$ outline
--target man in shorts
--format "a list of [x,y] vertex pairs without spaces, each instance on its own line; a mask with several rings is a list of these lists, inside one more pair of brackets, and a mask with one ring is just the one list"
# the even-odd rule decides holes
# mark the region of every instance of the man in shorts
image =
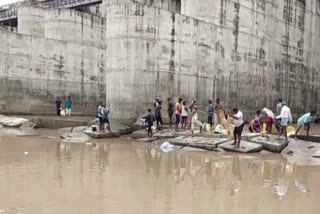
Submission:
[[281,124],[280,122],[281,127],[281,131],[280,129],[278,138],[280,138],[283,132],[285,135],[286,142],[288,142],[287,133],[287,129],[288,123],[291,123],[292,121],[291,111],[289,107],[286,104],[286,102],[282,102],[283,107],[282,107],[280,115],[277,116],[276,119],[281,119]]
[[316,111],[310,111],[310,112],[305,114],[298,119],[297,127],[296,130],[295,134],[295,138],[297,138],[297,135],[300,130],[302,127],[303,126],[304,126],[306,131],[306,135],[309,136],[310,124],[311,124],[316,113]]
[[210,126],[212,130],[213,127],[213,120],[214,112],[214,108],[213,104],[211,100],[209,100],[208,113],[208,123]]
[[172,125],[172,119],[174,112],[174,105],[171,99],[172,98],[168,98],[168,110],[167,108],[170,125],[170,129]]
[[235,127],[233,134],[234,134],[234,143],[231,145],[235,145],[236,148],[239,148],[240,146],[242,132],[244,127],[243,114],[243,113],[236,108],[233,109],[233,114],[230,114],[229,116],[234,119],[234,123]]

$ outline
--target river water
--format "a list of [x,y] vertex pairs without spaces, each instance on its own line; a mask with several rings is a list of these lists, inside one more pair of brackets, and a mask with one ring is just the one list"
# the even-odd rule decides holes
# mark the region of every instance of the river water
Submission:
[[320,196],[320,167],[305,167],[288,165],[283,157],[277,154],[237,155],[238,154],[182,150],[178,150],[168,153],[163,153],[156,145],[141,143],[137,143],[127,139],[103,140],[94,140],[86,144],[75,144],[61,143],[59,139],[45,139],[37,137],[19,137],[1,136],[0,141],[0,214],[7,213],[13,214],[20,213],[36,214],[40,213],[53,214],[62,213],[73,214],[130,213],[134,214],[147,213],[159,214],[170,213],[196,214],[203,213],[228,214],[234,213],[249,214],[319,214],[318,204]]

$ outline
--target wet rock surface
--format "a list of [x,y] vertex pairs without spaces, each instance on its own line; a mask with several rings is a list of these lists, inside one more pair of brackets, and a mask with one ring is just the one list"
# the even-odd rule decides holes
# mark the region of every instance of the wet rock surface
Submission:
[[177,138],[171,139],[168,141],[174,145],[185,147],[190,147],[208,150],[215,150],[218,146],[219,145],[229,140],[226,138],[213,138],[211,139],[203,137],[179,137]]
[[312,142],[299,140],[291,139],[290,143],[288,145],[281,153],[282,156],[287,159],[290,164],[301,165],[320,165],[320,159],[318,158],[317,158],[320,152],[320,144]]
[[259,144],[253,143],[246,141],[241,141],[240,146],[239,148],[236,148],[235,145],[231,145],[235,142],[233,141],[229,141],[227,142],[222,144],[218,146],[218,147],[230,152],[244,153],[248,153],[261,152],[259,151],[263,150],[263,146]]

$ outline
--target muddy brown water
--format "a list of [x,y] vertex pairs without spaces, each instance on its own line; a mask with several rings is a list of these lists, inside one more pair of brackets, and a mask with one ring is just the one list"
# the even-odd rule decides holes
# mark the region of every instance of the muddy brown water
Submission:
[[84,214],[119,213],[150,213],[157,214],[170,213],[174,214],[179,213],[187,214],[202,213],[229,214],[233,213],[254,214],[319,214],[318,202],[320,195],[320,167],[304,167],[291,165],[279,154],[238,155],[229,153],[221,153],[198,151],[178,150],[168,153],[162,152],[156,145],[141,143],[137,143],[127,139],[93,140],[86,144],[75,144],[61,143],[59,139],[46,139],[38,137],[25,137],[1,136],[0,144],[0,214],[6,213],[14,214],[21,213],[36,214],[79,213]]

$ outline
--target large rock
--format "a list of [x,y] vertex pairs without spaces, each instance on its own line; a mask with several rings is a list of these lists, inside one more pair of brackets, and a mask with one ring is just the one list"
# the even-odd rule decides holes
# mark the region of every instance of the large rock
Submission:
[[278,136],[272,135],[267,135],[266,137],[262,136],[256,137],[250,140],[250,141],[255,143],[260,144],[263,146],[263,149],[269,151],[279,153],[288,145],[288,142],[284,139],[286,138],[282,137],[279,139],[278,140]]
[[[228,136],[220,134],[216,134],[211,132],[204,132],[200,133],[200,131],[194,131],[194,135],[193,136],[195,137],[212,138],[227,138]],[[188,131],[178,132],[174,132],[175,137],[192,137],[192,133],[190,130],[186,130]]]
[[240,146],[240,148],[236,148],[234,145],[230,145],[235,142],[233,140],[219,145],[218,147],[224,149],[225,151],[241,153],[248,153],[261,152],[259,151],[263,150],[263,146],[259,144],[253,143],[246,141],[241,141]]
[[196,137],[177,137],[179,138],[170,139],[169,141],[170,143],[178,146],[187,147],[191,147],[200,149],[211,150],[215,150],[218,146],[219,145],[229,140],[226,138],[214,138]]
[[261,136],[261,133],[249,133],[251,132],[242,134],[241,139],[247,141],[249,141],[254,138]]
[[28,119],[12,117],[8,117],[3,115],[0,115],[0,124],[4,126],[11,127],[19,127],[24,123],[28,121]]
[[303,165],[301,166],[308,165],[320,165],[320,159],[316,157],[319,153],[320,149],[320,144],[312,142],[299,140],[291,139],[290,143],[288,145],[285,149],[282,150],[281,155],[288,160],[288,163],[292,165]]

